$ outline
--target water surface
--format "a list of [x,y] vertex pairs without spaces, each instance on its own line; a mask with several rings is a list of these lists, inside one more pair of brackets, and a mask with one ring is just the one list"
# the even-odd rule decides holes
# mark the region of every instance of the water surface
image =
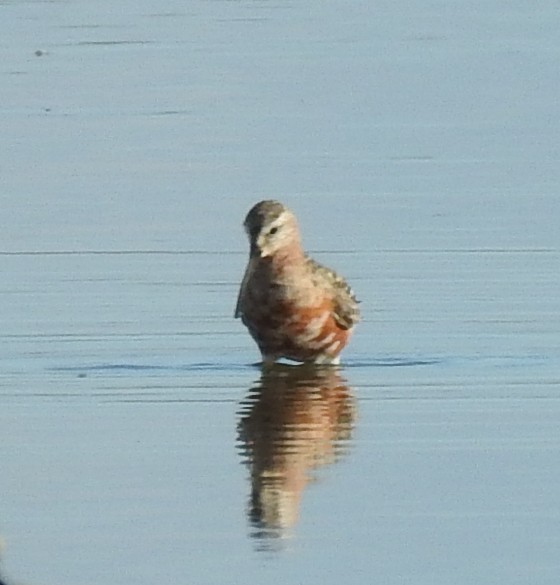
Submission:
[[[559,14],[555,3],[439,3],[238,1],[90,2],[0,2],[2,193],[0,308],[0,573],[7,584],[247,583],[267,580],[281,583],[556,584],[559,572],[560,328],[559,141]],[[348,277],[362,302],[363,318],[338,370],[309,371],[285,366],[261,373],[253,341],[232,315],[248,248],[240,225],[249,206],[265,197],[278,197],[298,213],[307,250]]]

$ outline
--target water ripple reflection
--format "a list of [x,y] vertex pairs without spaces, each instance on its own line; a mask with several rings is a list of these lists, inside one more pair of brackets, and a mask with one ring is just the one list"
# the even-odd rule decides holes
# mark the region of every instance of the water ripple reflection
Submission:
[[316,469],[335,463],[347,450],[355,416],[355,404],[351,391],[337,370],[330,368],[320,369],[277,365],[263,371],[260,378],[240,404],[238,429],[239,449],[250,472],[250,496],[247,513],[253,537],[259,540],[259,547],[267,550],[275,547],[278,539],[288,536],[291,529],[297,522],[302,494],[308,483],[316,478]]

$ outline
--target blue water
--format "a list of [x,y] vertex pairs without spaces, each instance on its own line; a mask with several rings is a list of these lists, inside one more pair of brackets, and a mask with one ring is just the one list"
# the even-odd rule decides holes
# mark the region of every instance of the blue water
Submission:
[[[560,199],[559,13],[555,2],[493,2],[440,3],[239,1],[141,2],[0,2],[0,159],[2,224],[0,233],[0,579],[8,584],[187,583],[208,584],[262,582],[322,584],[378,582],[388,585],[557,584],[560,540],[560,336]],[[338,370],[309,371],[285,366],[261,373],[255,343],[232,314],[248,248],[240,223],[252,203],[271,196],[282,200],[298,214],[307,251],[348,277],[360,300],[363,316]]]

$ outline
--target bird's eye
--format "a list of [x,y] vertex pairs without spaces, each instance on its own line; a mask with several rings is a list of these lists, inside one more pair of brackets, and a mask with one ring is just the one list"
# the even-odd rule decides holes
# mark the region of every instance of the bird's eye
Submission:
[[269,234],[272,235],[276,234],[277,233],[279,228],[278,227],[274,227],[270,229]]

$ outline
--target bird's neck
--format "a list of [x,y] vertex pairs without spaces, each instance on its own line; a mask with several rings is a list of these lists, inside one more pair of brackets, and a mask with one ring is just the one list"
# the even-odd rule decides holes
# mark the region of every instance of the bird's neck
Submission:
[[285,246],[276,252],[271,258],[271,264],[274,271],[278,273],[283,273],[285,274],[300,270],[305,266],[305,255],[299,241],[297,241],[289,245]]

